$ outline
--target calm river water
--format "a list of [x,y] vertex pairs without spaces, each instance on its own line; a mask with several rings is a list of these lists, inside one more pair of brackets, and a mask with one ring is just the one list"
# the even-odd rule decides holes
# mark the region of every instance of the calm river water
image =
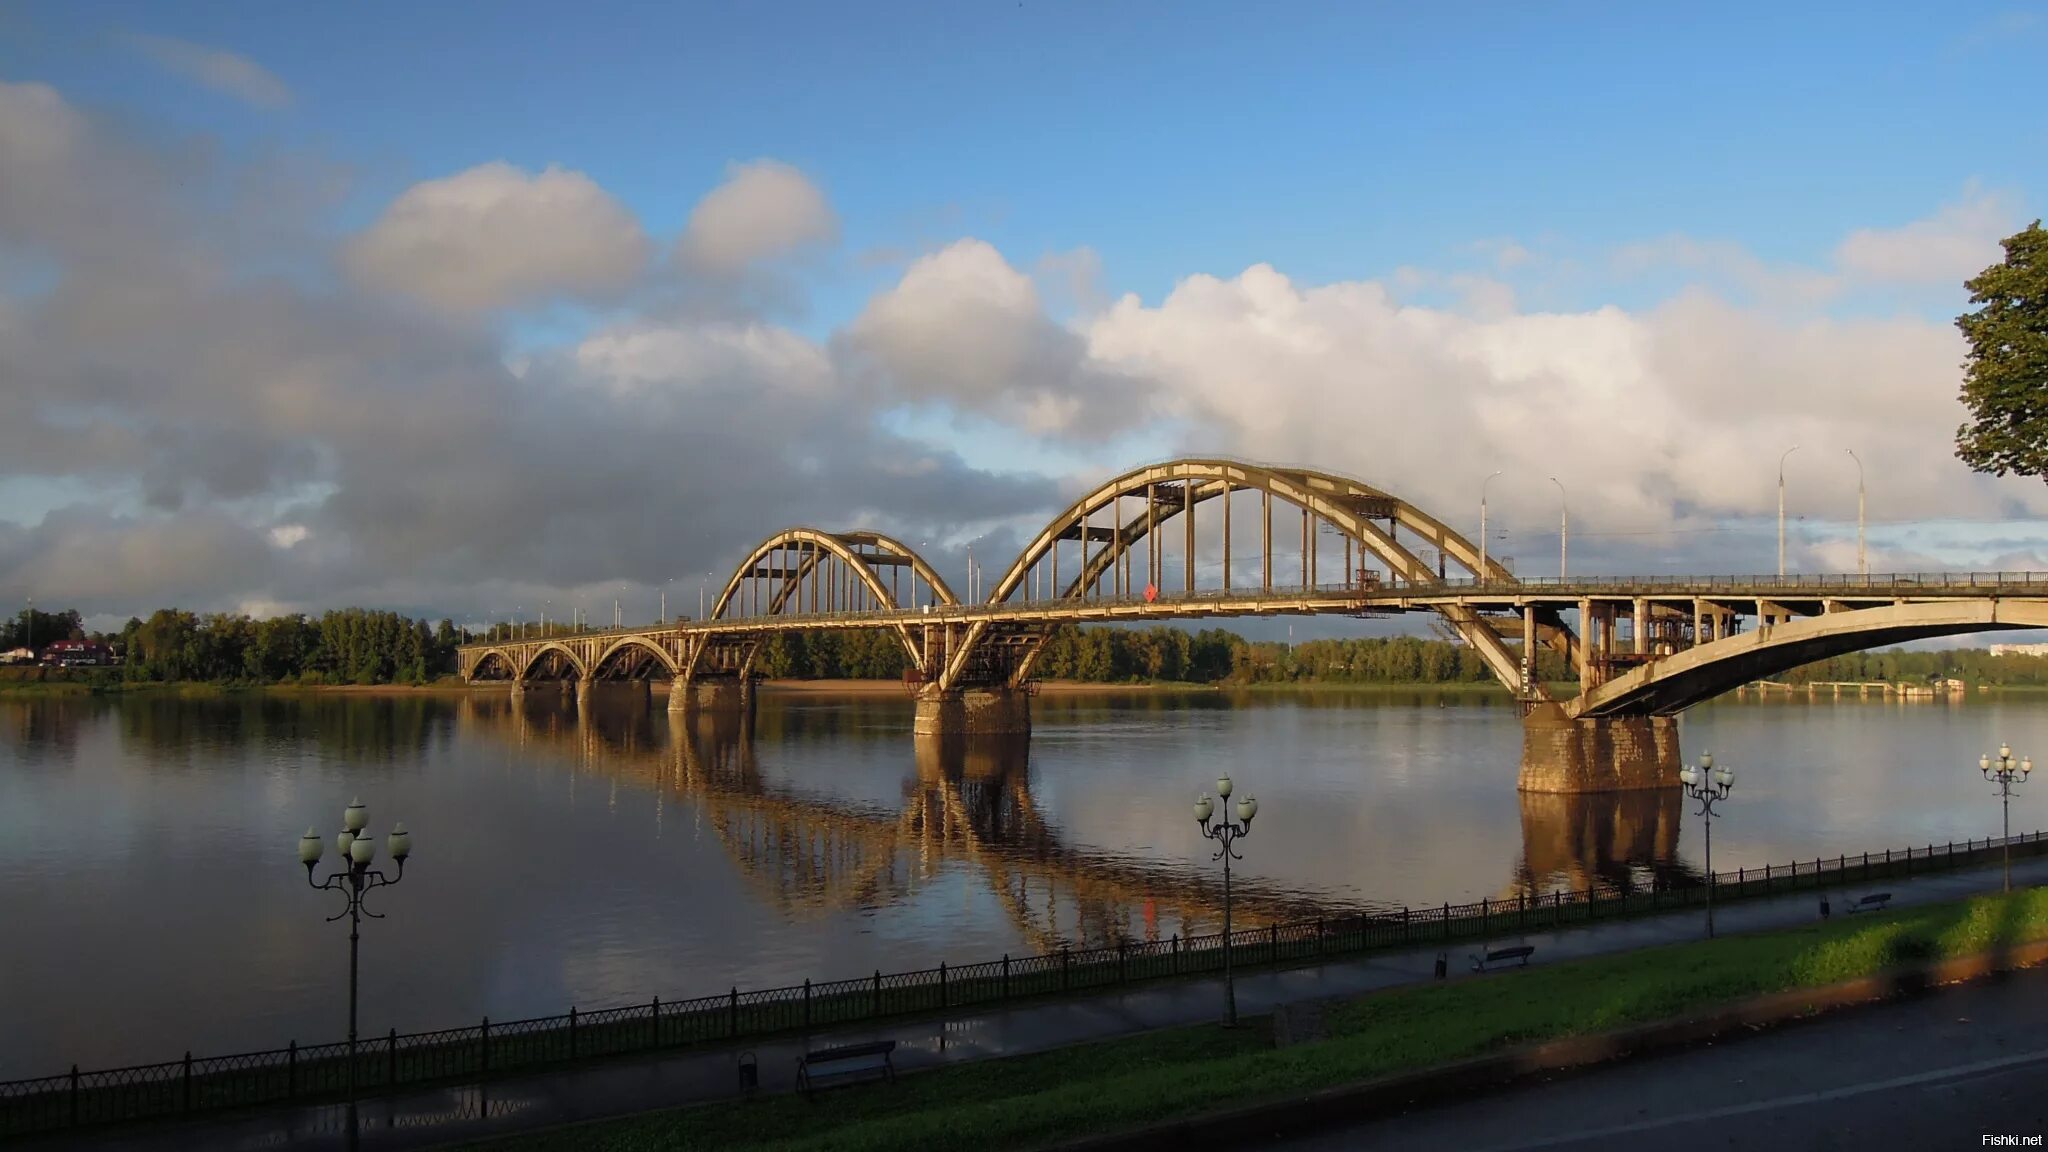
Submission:
[[[1699,821],[1672,796],[1574,799],[1518,796],[1519,719],[1504,696],[1426,691],[1040,695],[1030,741],[942,746],[914,741],[904,697],[765,692],[750,736],[733,724],[685,723],[625,689],[578,714],[571,697],[288,696],[0,701],[0,1078],[337,1039],[345,1033],[347,925],[322,922],[340,899],[308,889],[295,849],[309,822],[331,840],[351,796],[365,800],[378,841],[396,818],[414,832],[414,855],[401,886],[374,894],[362,944],[362,1029],[371,1035],[533,1015],[995,957],[1215,927],[1221,881],[1189,808],[1221,769],[1262,802],[1238,875],[1240,923],[1585,886],[1683,882],[1699,868]],[[1708,750],[1739,773],[1715,839],[1723,868],[1997,834],[1999,808],[1974,759],[2000,741],[2048,755],[2048,697],[1980,696],[1964,701],[1716,702],[1683,718],[1686,757]],[[2040,799],[2023,788],[2013,804],[2016,831],[2048,824]]]

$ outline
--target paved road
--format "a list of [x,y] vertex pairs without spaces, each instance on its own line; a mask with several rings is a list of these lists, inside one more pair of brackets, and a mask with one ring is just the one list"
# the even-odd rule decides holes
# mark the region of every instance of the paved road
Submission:
[[[730,1097],[738,1092],[734,1051],[690,1050],[502,1080],[486,1088],[474,1085],[402,1091],[364,1104],[361,1147],[379,1152],[401,1152],[539,1127]],[[894,1038],[901,1070],[1024,1053],[1218,1018],[1222,1001],[1221,980],[1192,979],[1144,985],[1095,997],[1030,1002],[1006,1009],[961,1009],[950,1017],[863,1025],[814,1036],[809,1047]],[[69,1148],[153,1152],[198,1148],[245,1152],[284,1148],[330,1150],[344,1147],[342,1108],[325,1104],[157,1127],[99,1130],[34,1142]],[[1315,967],[1248,972],[1236,980],[1239,1010],[1253,1016],[1283,1005],[1428,981],[1437,946],[1339,960]],[[1702,936],[1703,916],[1698,910],[1565,929],[1502,933],[1494,942],[1535,944],[1539,964],[1695,940]],[[1835,892],[1837,904],[1874,887],[1894,893],[1894,906],[1941,902],[1999,888],[2000,872],[1993,868],[1850,885]],[[1733,934],[1810,923],[1816,916],[1815,894],[1804,892],[1726,905],[1716,913],[1719,932]],[[789,1091],[804,1039],[780,1038],[744,1045],[757,1056],[762,1091]],[[2048,858],[2014,862],[2015,884],[2048,885]],[[1449,945],[1452,978],[1464,976],[1459,962],[1473,945]]]
[[1296,1152],[1334,1152],[1365,1148],[1572,1152],[1691,1152],[1704,1149],[1863,1150],[1870,1152],[1978,1148],[1985,1134],[2040,1137],[2048,1133],[2048,1094],[2040,1090],[2048,1069],[2048,971],[2032,970],[1990,983],[1945,990],[1917,999],[1868,1008],[1692,1050],[1528,1084],[1458,1105],[1434,1108],[1271,1147]]

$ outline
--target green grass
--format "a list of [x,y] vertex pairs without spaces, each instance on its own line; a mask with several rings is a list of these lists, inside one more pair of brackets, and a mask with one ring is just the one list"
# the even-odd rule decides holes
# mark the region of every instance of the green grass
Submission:
[[1181,1028],[1039,1054],[944,1068],[906,1076],[899,1083],[843,1087],[816,1101],[782,1095],[661,1112],[477,1145],[506,1152],[584,1149],[636,1152],[659,1149],[752,1149],[939,1150],[959,1147],[966,1133],[983,1152],[1034,1147],[1228,1106],[1250,1104],[1485,1054],[1518,1044],[1598,1032],[1680,1016],[1757,994],[1821,987],[1928,960],[1970,955],[2048,937],[2048,890],[2026,890],[2008,897],[1990,897],[1764,934],[1673,946],[1368,995],[1327,1013],[1330,1039],[1276,1050],[1263,1019],[1234,1032],[1211,1026]]

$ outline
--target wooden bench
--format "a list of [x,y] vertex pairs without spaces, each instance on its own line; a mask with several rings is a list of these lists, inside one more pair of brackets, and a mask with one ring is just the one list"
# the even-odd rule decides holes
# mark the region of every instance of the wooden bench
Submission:
[[1519,961],[1525,968],[1535,949],[1532,945],[1521,945],[1485,951],[1483,955],[1471,954],[1472,971],[1483,972],[1489,970],[1489,966],[1497,966],[1511,960]]
[[1886,892],[1864,896],[1850,903],[1847,910],[1851,914],[1861,912],[1886,910],[1891,897],[1890,893]]
[[797,1087],[804,1092],[829,1085],[879,1077],[894,1081],[892,1054],[897,1043],[894,1039],[812,1050],[797,1059]]

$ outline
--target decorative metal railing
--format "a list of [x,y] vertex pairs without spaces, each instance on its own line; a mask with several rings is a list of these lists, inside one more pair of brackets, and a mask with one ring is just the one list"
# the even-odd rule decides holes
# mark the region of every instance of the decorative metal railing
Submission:
[[[1219,934],[1147,941],[903,972],[716,995],[500,1022],[358,1040],[354,1081],[364,1096],[427,1083],[477,1080],[627,1054],[810,1031],[1222,970],[1223,940]],[[173,1061],[0,1082],[0,1138],[115,1122],[185,1116],[220,1109],[336,1100],[350,1084],[347,1043],[293,1044],[281,1049]],[[1239,967],[1294,964],[1367,951],[1463,941],[1665,911],[1703,903],[1707,886],[1698,882],[1639,893],[1561,890],[1535,897],[1377,911],[1233,931],[1233,963]],[[1716,902],[1990,863],[2006,842],[1994,839],[1846,856],[1716,874]],[[2011,837],[2014,854],[2031,857],[2048,853],[2042,832]]]

